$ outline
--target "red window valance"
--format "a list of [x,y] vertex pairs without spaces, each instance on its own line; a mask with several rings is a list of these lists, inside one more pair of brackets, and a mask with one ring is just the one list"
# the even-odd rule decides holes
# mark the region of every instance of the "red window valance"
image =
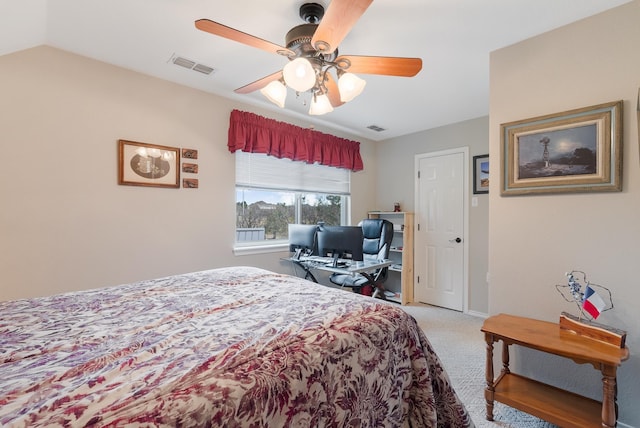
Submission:
[[363,164],[359,150],[359,142],[345,139],[270,119],[252,113],[233,110],[230,116],[230,123],[228,137],[228,150],[233,153],[238,150],[256,153],[265,153],[278,158],[284,158],[336,167],[344,168],[354,171],[359,171],[363,169]]

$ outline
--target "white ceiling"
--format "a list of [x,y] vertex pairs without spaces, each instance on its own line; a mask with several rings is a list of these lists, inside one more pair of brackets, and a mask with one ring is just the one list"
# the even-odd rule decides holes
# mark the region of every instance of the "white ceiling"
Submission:
[[[304,21],[298,15],[302,0],[0,0],[0,55],[44,44],[250,104],[307,120],[310,125],[322,125],[374,140],[382,140],[489,114],[489,52],[625,3],[631,0],[375,0],[339,46],[340,54],[418,57],[423,59],[423,70],[414,78],[360,75],[368,82],[364,92],[354,100],[321,117],[307,116],[306,96],[298,99],[290,89],[284,111],[268,101],[258,92],[247,95],[234,94],[233,90],[281,69],[288,59],[197,30],[193,21],[202,18],[210,19],[277,44],[284,45],[285,32]],[[172,56],[179,56],[213,67],[214,73],[206,75],[172,64]],[[387,129],[379,133],[366,128],[371,124]],[[330,0],[315,0],[327,8]]]

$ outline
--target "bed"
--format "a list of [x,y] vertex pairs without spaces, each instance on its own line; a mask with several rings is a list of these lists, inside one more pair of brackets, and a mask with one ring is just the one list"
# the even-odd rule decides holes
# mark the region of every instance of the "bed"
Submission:
[[253,267],[234,267],[204,271],[100,289],[62,294],[50,297],[0,302],[0,425],[14,427],[141,426],[308,427],[462,427],[473,426],[465,407],[459,400],[440,361],[414,319],[396,305]]

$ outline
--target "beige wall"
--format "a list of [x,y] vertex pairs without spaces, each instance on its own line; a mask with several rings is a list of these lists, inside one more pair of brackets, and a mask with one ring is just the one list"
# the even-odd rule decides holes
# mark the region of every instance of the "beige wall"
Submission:
[[[235,175],[234,158],[226,149],[229,114],[234,107],[302,126],[307,125],[218,97],[48,47],[39,47],[0,57],[0,152],[4,160],[0,172],[0,279],[0,300],[53,294],[65,291],[107,286],[149,278],[228,265],[252,265],[288,272],[290,268],[279,262],[278,253],[244,256],[233,256],[234,230]],[[172,189],[117,185],[117,139],[197,149],[199,153],[199,189]],[[353,174],[353,222],[365,217],[368,207],[375,205],[375,143],[325,129],[318,130],[360,141],[365,171]]]
[[[415,211],[415,155],[462,147],[469,147],[469,198],[467,202],[469,210],[469,284],[468,307],[471,313],[486,314],[488,311],[488,294],[486,276],[488,269],[487,249],[488,243],[488,228],[489,198],[487,194],[473,195],[472,170],[471,160],[474,156],[488,153],[488,116],[462,122],[388,140],[379,144],[378,151],[379,164],[378,177],[378,209],[391,210],[397,200],[406,211]],[[478,206],[472,206],[471,201],[473,197],[477,198]]]
[[[621,422],[640,428],[640,385],[637,380],[640,373],[640,324],[638,270],[640,231],[640,170],[636,113],[636,99],[640,82],[640,56],[637,51],[640,38],[640,1],[635,1],[610,11],[497,51],[491,55],[490,110],[490,154],[493,160],[500,157],[500,124],[506,122],[624,99],[624,157],[623,191],[619,193],[569,194],[500,197],[500,181],[492,180],[490,188],[489,267],[490,274],[489,309],[491,314],[504,312],[556,322],[561,311],[576,312],[575,308],[556,293],[555,284],[565,283],[564,272],[572,270],[584,270],[592,282],[609,287],[613,294],[615,309],[604,313],[597,321],[628,331],[627,343],[632,357],[620,368],[618,391]],[[589,366],[577,366],[570,361],[552,359],[527,353],[527,363],[520,354],[516,362],[525,373],[601,398],[600,376]],[[500,163],[491,162],[491,177],[500,175]]]

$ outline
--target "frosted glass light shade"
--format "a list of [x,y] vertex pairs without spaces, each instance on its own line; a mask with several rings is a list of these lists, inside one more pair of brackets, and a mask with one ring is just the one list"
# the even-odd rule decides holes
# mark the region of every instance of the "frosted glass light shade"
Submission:
[[311,115],[322,115],[333,111],[333,108],[326,94],[314,96],[311,102],[309,113]]
[[366,85],[366,81],[351,73],[344,73],[339,77],[338,82],[338,86],[340,94],[340,98],[342,102],[349,102],[361,93]]
[[272,102],[277,105],[281,108],[284,108],[287,91],[286,87],[283,83],[277,80],[271,82],[266,86],[260,90],[263,95]]
[[283,69],[283,77],[287,86],[288,86],[299,92],[304,92],[312,88],[316,82],[315,72],[312,65],[307,59],[301,57],[287,63]]

